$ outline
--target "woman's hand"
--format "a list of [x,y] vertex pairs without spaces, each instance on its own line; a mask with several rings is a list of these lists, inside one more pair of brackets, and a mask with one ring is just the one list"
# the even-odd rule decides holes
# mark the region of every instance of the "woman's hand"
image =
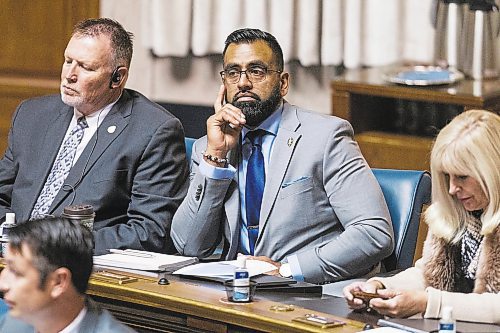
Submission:
[[356,297],[355,294],[358,292],[363,292],[367,293],[378,294],[378,291],[384,288],[383,284],[378,281],[371,281],[369,282],[355,282],[347,286],[343,289],[343,293],[349,307],[356,310],[362,309],[367,307],[369,299],[365,299]]
[[411,290],[407,291],[399,291],[386,289],[377,291],[381,297],[370,300],[369,307],[377,311],[378,313],[392,317],[408,317],[419,313],[423,313],[426,311],[427,303],[427,293],[424,291],[415,291]]

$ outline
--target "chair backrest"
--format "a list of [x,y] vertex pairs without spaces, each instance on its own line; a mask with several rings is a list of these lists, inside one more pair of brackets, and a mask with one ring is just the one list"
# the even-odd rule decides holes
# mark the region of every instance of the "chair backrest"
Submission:
[[197,139],[193,138],[185,137],[185,138],[186,155],[188,162],[189,165],[191,161],[191,157],[192,149],[193,145],[196,140]]
[[372,170],[380,185],[390,212],[394,231],[395,241],[395,248],[392,254],[382,261],[386,270],[391,271],[397,269],[405,269],[412,266],[415,252],[422,209],[423,205],[429,203],[431,198],[431,183],[430,174],[426,171],[397,170],[387,169],[372,169]]

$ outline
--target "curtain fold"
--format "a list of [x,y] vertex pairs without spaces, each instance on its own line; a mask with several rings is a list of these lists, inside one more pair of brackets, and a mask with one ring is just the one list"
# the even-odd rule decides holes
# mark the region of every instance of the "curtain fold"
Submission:
[[144,39],[153,54],[159,57],[186,57],[191,53],[196,56],[202,56],[220,53],[226,36],[234,30],[245,27],[257,28],[271,32],[281,44],[284,52],[285,61],[298,60],[303,66],[332,65],[344,64],[347,68],[384,65],[404,60],[426,62],[432,62],[434,32],[430,20],[432,0],[236,0],[143,0],[141,5],[143,22],[142,26]]

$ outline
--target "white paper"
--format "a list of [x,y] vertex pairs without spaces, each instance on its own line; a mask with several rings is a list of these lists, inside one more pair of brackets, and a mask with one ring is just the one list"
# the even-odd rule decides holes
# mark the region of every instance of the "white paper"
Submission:
[[98,256],[94,256],[94,264],[97,265],[126,268],[131,269],[153,271],[167,270],[169,269],[174,270],[186,265],[197,261],[197,258],[163,254],[152,252],[132,250],[123,250],[122,253],[112,253]]
[[[175,271],[173,274],[207,277],[232,278],[235,268],[238,267],[236,259],[231,261],[226,261],[205,263],[201,263],[188,266]],[[246,260],[246,267],[249,272],[250,277],[262,274],[276,269],[275,265],[259,260]]]

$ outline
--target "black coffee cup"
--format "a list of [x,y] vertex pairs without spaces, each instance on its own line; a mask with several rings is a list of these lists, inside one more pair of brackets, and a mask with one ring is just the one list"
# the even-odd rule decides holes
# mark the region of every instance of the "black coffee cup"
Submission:
[[81,204],[83,205],[76,205],[66,206],[61,216],[77,222],[86,227],[92,231],[94,222],[95,214],[92,205]]

